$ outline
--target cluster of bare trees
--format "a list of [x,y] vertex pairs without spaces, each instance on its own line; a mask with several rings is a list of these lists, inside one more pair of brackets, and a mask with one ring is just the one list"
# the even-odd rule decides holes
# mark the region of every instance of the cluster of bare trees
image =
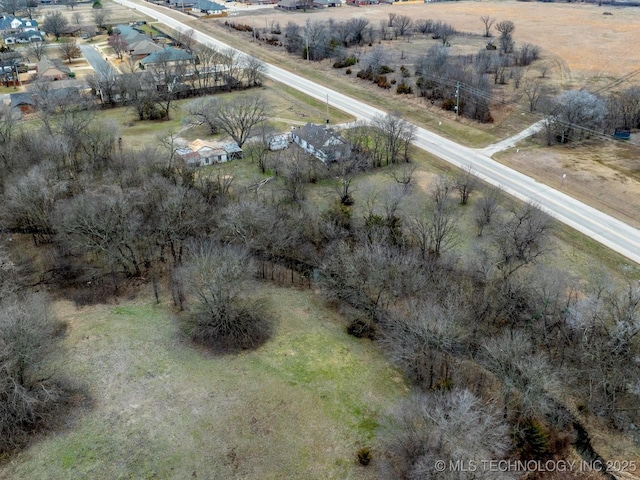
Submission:
[[0,453],[4,455],[25,444],[33,431],[49,427],[59,414],[68,391],[56,380],[52,379],[51,369],[47,362],[49,354],[54,350],[61,330],[52,317],[48,309],[49,301],[45,294],[31,293],[26,289],[18,267],[14,264],[5,249],[5,237],[0,244]]
[[640,89],[634,85],[619,91],[614,92],[605,96],[585,89],[565,91],[546,101],[543,109],[547,112],[544,129],[547,144],[572,142],[604,134],[610,135],[617,129],[628,131],[640,127]]
[[[117,74],[110,68],[98,71],[87,80],[104,105],[125,105],[135,110],[140,120],[149,119],[168,119],[175,99],[224,91],[261,86],[264,77],[265,63],[252,57],[242,57],[235,51],[229,49],[221,51],[198,44],[190,46],[195,57],[195,61],[188,60],[174,61],[168,53],[157,62],[140,71],[136,63],[130,60],[125,66],[123,74]],[[112,36],[111,45],[117,47],[120,43],[117,34]]]

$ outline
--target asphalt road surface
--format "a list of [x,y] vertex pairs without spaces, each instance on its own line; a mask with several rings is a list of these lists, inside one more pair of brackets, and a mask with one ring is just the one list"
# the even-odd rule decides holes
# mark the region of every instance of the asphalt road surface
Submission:
[[[500,187],[505,191],[521,200],[535,203],[550,215],[635,262],[640,264],[640,231],[573,198],[495,161],[482,151],[468,148],[419,127],[416,131],[415,145],[452,164],[464,168],[470,166],[479,177],[489,183]],[[387,113],[357,100],[303,78],[279,67],[267,65],[267,76],[274,80],[279,81],[355,116],[360,119],[368,120]],[[137,10],[177,30],[185,31],[193,28],[180,22],[179,18],[193,18],[179,12],[170,10],[165,13],[143,4],[134,3],[128,0],[115,0],[119,3]],[[231,49],[231,47],[208,35],[195,31],[194,39],[200,43],[221,49]]]

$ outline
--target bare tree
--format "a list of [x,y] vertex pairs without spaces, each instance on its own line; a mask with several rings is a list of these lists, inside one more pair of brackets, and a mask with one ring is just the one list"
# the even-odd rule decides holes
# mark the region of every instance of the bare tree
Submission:
[[122,60],[124,53],[128,50],[128,45],[125,39],[118,33],[114,33],[113,35],[109,36],[107,43],[113,52],[119,60]]
[[514,42],[513,39],[513,33],[515,29],[515,24],[511,21],[505,20],[497,23],[495,25],[496,30],[500,33],[500,42],[501,50],[505,53],[510,53],[513,49]]
[[543,86],[539,79],[535,78],[528,77],[523,81],[522,86],[523,91],[527,97],[529,104],[529,111],[534,112],[541,97],[543,93]]
[[204,102],[199,100],[190,106],[191,115],[207,124],[213,133],[221,130],[228,134],[241,147],[246,142],[254,128],[266,120],[269,107],[267,103],[260,94],[253,94],[240,97],[231,101],[226,101],[215,98],[208,99]]
[[486,226],[490,225],[494,216],[498,210],[499,206],[499,202],[502,192],[499,187],[491,187],[476,203],[474,209],[474,223],[476,224],[478,236],[482,236],[483,231]]
[[255,57],[251,56],[246,56],[244,59],[243,66],[247,82],[248,87],[254,87],[262,85],[263,80],[266,72],[266,64],[261,60]]
[[415,126],[409,123],[396,114],[388,114],[382,117],[375,117],[372,123],[373,128],[372,153],[374,157],[374,166],[381,166],[383,161],[385,165],[409,161],[409,149],[415,135]]
[[70,64],[73,58],[77,58],[82,56],[82,52],[78,46],[75,38],[71,38],[59,44],[58,48],[60,55],[65,58]]
[[176,40],[187,52],[191,53],[195,45],[195,31],[192,29],[188,29],[184,31],[179,29]]
[[410,16],[406,15],[399,15],[395,17],[394,26],[396,31],[399,36],[403,37],[409,33],[412,27],[413,22]]
[[522,267],[536,262],[538,258],[548,252],[550,248],[549,236],[551,227],[551,218],[537,206],[530,203],[526,204],[514,211],[497,225],[493,232],[494,236],[493,240],[498,250],[498,269],[502,271],[505,278],[509,276]]
[[45,364],[48,355],[52,352],[56,337],[56,326],[48,310],[48,300],[42,295],[31,295],[19,296],[11,294],[3,297],[0,306],[0,388],[0,451],[5,454],[26,443],[29,434],[39,427],[46,426],[49,421],[56,416],[57,410],[64,399],[64,390],[51,380]]
[[189,334],[194,341],[204,344],[218,351],[231,351],[256,348],[270,338],[272,328],[272,321],[266,308],[265,300],[247,292],[251,291],[250,280],[253,272],[251,259],[246,251],[230,247],[222,247],[209,242],[198,242],[190,246],[190,256],[182,272],[182,278],[186,285],[186,294],[194,299],[188,317]]
[[106,28],[106,24],[112,16],[110,9],[100,8],[94,8],[92,14],[94,22],[98,28]]
[[454,185],[460,196],[460,202],[462,205],[466,205],[470,196],[475,190],[478,183],[478,179],[472,166],[467,164],[454,178]]
[[[448,466],[460,463],[466,465],[479,463],[488,459],[501,459],[510,448],[509,427],[492,408],[485,405],[466,389],[431,393],[415,393],[395,407],[382,426],[382,444],[386,454],[382,464],[381,479],[425,479],[436,478],[446,480],[515,480],[516,473],[506,472],[502,473],[479,468],[468,475]],[[446,467],[441,470],[439,461]]]
[[457,33],[456,29],[451,25],[447,23],[443,22],[437,22],[437,24],[434,24],[434,28],[433,32],[435,36],[441,40],[443,46],[448,46],[450,43],[450,41]]
[[68,20],[64,17],[60,11],[55,11],[57,12],[47,14],[44,19],[42,23],[42,30],[48,34],[54,35],[57,41],[62,33],[63,33],[68,24]]
[[72,20],[74,24],[79,25],[82,23],[83,17],[81,13],[79,12],[74,12],[72,15]]
[[605,118],[606,110],[606,106],[604,100],[586,90],[570,90],[562,93],[555,97],[554,101],[553,114],[555,134],[560,143],[581,139],[585,137],[589,137],[594,130],[599,130],[602,125]]
[[491,29],[493,26],[496,20],[495,18],[488,16],[483,16],[482,15],[481,20],[484,25],[485,30],[484,37],[488,38],[492,36],[491,33]]
[[46,46],[45,42],[30,42],[27,46],[27,50],[28,54],[34,56],[38,62],[43,58],[45,52]]

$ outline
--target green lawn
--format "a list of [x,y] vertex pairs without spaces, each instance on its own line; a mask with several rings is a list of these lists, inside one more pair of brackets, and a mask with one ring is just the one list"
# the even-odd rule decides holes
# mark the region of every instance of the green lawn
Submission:
[[364,468],[355,462],[355,453],[359,447],[370,444],[379,414],[407,391],[403,379],[370,342],[346,335],[342,318],[326,307],[312,291],[263,287],[277,311],[278,324],[274,338],[256,352],[216,357],[196,348],[181,336],[177,322],[167,309],[143,300],[79,309],[62,302],[57,305],[58,316],[70,324],[57,369],[58,374],[75,378],[88,389],[95,405],[89,410],[77,412],[70,428],[44,437],[0,469],[0,478],[39,479],[117,479],[122,478],[203,479],[374,479],[373,467]]

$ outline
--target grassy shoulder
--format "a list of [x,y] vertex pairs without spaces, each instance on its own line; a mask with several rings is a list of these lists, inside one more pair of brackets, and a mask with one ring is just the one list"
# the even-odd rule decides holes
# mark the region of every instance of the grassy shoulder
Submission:
[[404,394],[406,388],[401,376],[369,342],[346,335],[341,317],[323,305],[314,292],[265,286],[278,320],[274,337],[256,352],[214,357],[193,347],[180,333],[178,324],[167,308],[142,300],[78,309],[63,301],[56,304],[58,317],[69,324],[65,347],[58,361],[58,371],[88,386],[95,408],[78,414],[69,430],[40,440],[0,468],[0,477],[21,478],[100,478],[256,478],[264,479],[297,478],[374,478],[372,470],[356,465],[355,456],[357,449],[370,443],[378,414]]

